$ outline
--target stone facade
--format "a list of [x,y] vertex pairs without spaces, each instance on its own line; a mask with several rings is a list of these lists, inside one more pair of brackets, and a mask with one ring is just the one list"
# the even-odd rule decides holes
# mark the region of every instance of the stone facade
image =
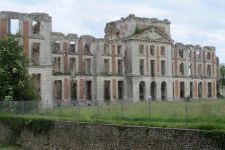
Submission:
[[[148,95],[157,100],[166,100],[170,101],[179,100],[189,95],[193,100],[204,98],[215,98],[218,91],[217,85],[219,80],[219,60],[216,56],[215,47],[209,46],[202,47],[198,45],[185,45],[181,43],[174,43],[170,35],[170,22],[166,19],[163,20],[136,17],[132,14],[127,17],[117,21],[107,23],[105,29],[105,38],[98,38],[88,35],[83,35],[79,37],[75,34],[71,34],[65,35],[59,32],[52,32],[52,19],[48,14],[40,13],[30,13],[32,14],[2,11],[0,14],[1,21],[0,26],[1,31],[0,35],[3,39],[10,30],[11,19],[19,19],[19,29],[24,35],[23,42],[24,46],[24,50],[32,60],[29,69],[29,74],[34,76],[36,80],[36,88],[40,98],[44,101],[48,100],[61,99],[68,101],[76,99],[94,101],[98,99],[102,100],[107,99],[113,101],[122,99],[134,102],[142,100],[148,100]],[[137,25],[141,29],[148,28],[140,34],[133,34]]]
[[[164,128],[156,128],[150,127],[148,132],[143,126],[127,126],[127,129],[123,131],[119,131],[117,125],[101,124],[84,123],[72,122],[63,122],[57,121],[53,130],[48,135],[40,134],[35,137],[34,138],[33,133],[25,129],[21,133],[20,137],[16,139],[16,144],[35,150],[46,149],[52,150],[57,149],[65,149],[69,150],[80,149],[134,149],[162,150],[193,149],[197,150],[204,149],[208,150],[212,149],[217,150],[221,149],[217,145],[215,141],[206,136],[202,134],[197,130],[176,129]],[[10,131],[9,128],[1,124],[0,125],[0,142],[5,142],[10,135]]]

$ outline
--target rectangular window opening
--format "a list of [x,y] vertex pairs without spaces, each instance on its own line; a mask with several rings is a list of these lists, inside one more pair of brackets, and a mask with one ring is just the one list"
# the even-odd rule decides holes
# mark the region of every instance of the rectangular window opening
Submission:
[[104,81],[104,100],[107,100],[105,101],[110,100],[110,81]]
[[184,82],[180,82],[180,98],[184,98],[185,96],[185,91]]
[[193,98],[193,82],[190,82],[190,98]]
[[17,34],[15,33],[19,32],[19,20],[17,19],[10,19],[11,23],[10,24],[10,33],[13,34]]
[[39,35],[40,31],[40,22],[34,21],[32,23],[32,30],[33,34],[38,35]]
[[140,55],[144,55],[144,45],[139,45],[139,53]]
[[151,76],[154,77],[155,77],[155,60],[151,60]]
[[75,76],[76,72],[76,58],[70,58],[70,68],[71,76]]
[[86,59],[86,74],[89,75],[90,75],[91,71],[91,59]]
[[165,61],[161,61],[161,74],[164,75],[165,75]]
[[55,87],[54,85],[55,89],[55,96],[54,94],[55,99],[63,100],[62,99],[62,81],[60,80],[55,80]]
[[71,53],[75,53],[75,42],[70,42],[70,51]]
[[163,55],[164,57],[165,53],[165,47],[161,47],[161,55]]
[[38,99],[41,99],[41,74],[35,74],[37,73],[33,74],[32,75],[34,83],[34,89],[38,97]]
[[144,75],[144,60],[140,60],[140,64],[139,62],[140,66],[140,74],[143,75]]
[[86,81],[86,98],[87,100],[91,100],[92,98],[92,81]]
[[124,91],[123,83],[124,85],[123,81],[118,81],[118,99],[120,100],[124,99],[124,93],[123,95]]
[[189,51],[189,59],[191,59],[191,51]]
[[150,53],[153,57],[154,53],[154,46],[150,46]]
[[208,97],[212,97],[212,86],[211,82],[208,82]]
[[33,63],[37,63],[38,64],[39,63],[40,51],[40,43],[33,43],[32,46],[33,47],[32,50],[32,61]]
[[119,45],[117,51],[118,55],[122,54],[122,51],[121,53],[122,49],[122,45]]
[[72,80],[71,83],[71,98],[72,102],[73,100],[77,100],[77,81],[76,80]]
[[61,58],[59,57],[55,57],[55,58],[54,62],[55,60],[54,64],[54,68],[55,72],[60,72],[61,71],[60,68]]
[[54,45],[55,47],[55,51],[60,51],[60,41],[55,41]]
[[104,70],[105,74],[109,74],[109,59],[105,59],[104,62]]
[[211,58],[210,53],[210,52],[207,52],[207,59],[210,60],[210,56]]
[[179,49],[179,58],[183,58],[183,49]]
[[180,75],[183,75],[184,73],[184,63],[180,63],[179,67],[180,65]]
[[123,60],[118,60],[118,75],[122,75],[123,73]]
[[87,44],[85,44],[85,53],[90,53],[90,48],[91,44],[89,43]]

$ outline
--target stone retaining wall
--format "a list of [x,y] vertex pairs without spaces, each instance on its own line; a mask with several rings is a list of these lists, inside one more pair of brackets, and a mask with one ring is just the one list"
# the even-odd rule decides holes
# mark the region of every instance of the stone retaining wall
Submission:
[[[132,149],[136,150],[141,149],[154,150],[185,149],[211,149],[218,150],[220,149],[214,141],[202,134],[197,130],[172,129],[168,128],[156,128],[150,127],[148,132],[145,127],[139,126],[129,126],[123,131],[119,131],[117,125],[103,124],[84,123],[76,122],[70,122],[56,121],[54,129],[50,133],[49,135],[40,134],[35,137],[32,135],[34,134],[27,130],[22,131],[20,138],[17,138],[16,144],[35,150],[46,149],[63,149],[67,150],[80,149],[90,150],[99,149]],[[0,125],[0,142],[5,142],[10,135],[10,131],[9,128],[1,124]]]

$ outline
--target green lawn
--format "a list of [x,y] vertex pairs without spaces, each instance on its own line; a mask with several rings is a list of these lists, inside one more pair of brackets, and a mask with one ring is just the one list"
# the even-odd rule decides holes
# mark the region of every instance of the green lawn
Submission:
[[[86,122],[120,124],[140,125],[165,127],[178,128],[176,127],[183,128],[208,129],[212,129],[225,130],[225,100],[212,100],[210,101],[192,102],[188,102],[187,110],[188,126],[186,126],[186,104],[185,102],[151,101],[150,112],[150,124],[149,121],[149,106],[148,102],[130,103],[123,104],[123,121],[122,118],[122,108],[120,104],[114,105],[99,105],[99,119],[98,116],[98,106],[80,106],[78,109],[78,106],[68,106],[64,105],[61,118],[61,107],[56,107],[52,109],[44,110],[35,109],[34,117],[49,118],[56,120],[81,121]],[[23,116],[33,117],[33,111],[28,114]]]
[[30,150],[28,149],[22,148],[18,146],[10,145],[8,145],[0,143],[0,149],[3,150]]

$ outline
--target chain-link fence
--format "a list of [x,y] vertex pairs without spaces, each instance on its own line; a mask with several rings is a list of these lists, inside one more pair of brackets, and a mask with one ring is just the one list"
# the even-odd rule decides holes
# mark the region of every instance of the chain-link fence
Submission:
[[219,123],[225,123],[225,99],[217,100],[210,100],[190,102],[186,98],[180,102],[158,101],[152,101],[152,100],[135,103],[129,101],[119,100],[115,101],[105,100],[96,100],[92,101],[88,100],[80,100],[68,101],[56,100],[52,101],[48,100],[44,101],[0,101],[0,112],[13,114],[16,115],[22,115],[32,117],[36,117],[49,118],[57,120],[63,118],[66,120],[77,120],[77,119],[89,121],[98,120],[119,121],[144,122],[177,123],[181,123],[185,124],[190,123],[210,122],[211,121]]

